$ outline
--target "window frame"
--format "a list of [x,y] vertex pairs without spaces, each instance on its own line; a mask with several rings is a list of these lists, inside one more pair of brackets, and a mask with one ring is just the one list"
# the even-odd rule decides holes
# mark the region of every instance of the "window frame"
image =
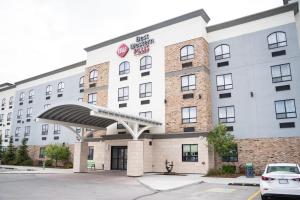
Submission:
[[[222,106],[218,107],[218,122],[220,123],[234,123],[236,122],[235,118],[236,118],[235,110],[235,106],[233,105],[229,105],[231,106]],[[226,118],[220,118],[220,112],[220,108],[226,108]],[[234,117],[228,117],[228,113],[227,115],[228,111],[227,113],[227,108],[230,108],[228,107],[233,107],[233,109]],[[228,118],[232,118],[235,120],[228,122]],[[226,119],[226,122],[221,122],[221,120],[219,119]]]
[[[180,61],[185,61],[194,59],[195,55],[195,49],[194,45],[191,45],[190,44],[183,46],[180,50]],[[194,52],[189,54],[189,47],[192,47],[193,51]],[[182,55],[183,51],[184,50],[186,49],[187,53],[186,55]]]
[[[145,56],[140,59],[140,71],[147,70],[147,69],[151,69],[152,67],[152,57],[148,55]],[[144,60],[145,58],[145,65],[142,65],[142,60]],[[147,63],[147,60],[150,59],[150,63]]]
[[95,70],[91,70],[89,74],[89,82],[96,82],[98,79],[99,74],[97,73],[99,73],[98,70],[94,69]]
[[40,149],[39,154],[39,158],[41,159],[45,158],[45,151],[46,147],[40,147],[39,151]]
[[[288,119],[297,118],[297,114],[296,103],[295,99],[283,99],[285,100],[280,100],[274,101],[275,107],[276,120],[277,119]],[[286,101],[292,101],[294,102],[294,106],[295,112],[287,112],[286,105]],[[283,113],[278,113],[277,110],[276,103],[278,102],[282,102],[282,101],[284,102],[284,106],[285,112]],[[285,118],[281,118],[277,116],[280,114],[285,114],[286,116]],[[287,115],[291,113],[293,113],[296,115],[293,117],[288,117]]]
[[[148,83],[143,83],[139,85],[139,98],[145,98],[152,97],[152,82],[146,82]],[[149,83],[151,87],[151,91],[149,92],[147,92],[147,86]],[[141,93],[141,87],[142,87],[144,86],[145,93]]]
[[[292,73],[290,63],[286,63],[282,64],[276,65],[271,66],[271,71],[272,83],[278,83],[283,82],[292,81]],[[287,65],[289,69],[290,73],[290,75],[287,75],[283,76],[282,74],[282,66],[284,66]],[[279,65],[280,71],[281,76],[277,77],[273,77],[273,70],[276,66],[277,68]],[[284,77],[290,77],[290,80],[283,80],[281,79]],[[274,81],[274,79],[278,79],[279,77],[281,80],[279,81]]]
[[[97,93],[90,93],[88,94],[88,104],[97,105]],[[95,95],[95,99],[94,98],[92,98],[92,101],[90,101],[90,98],[89,98],[91,94],[92,96]],[[94,101],[95,100],[95,101]]]
[[6,103],[6,98],[3,98],[1,103],[2,107],[5,107]]
[[21,119],[23,115],[23,109],[18,109],[17,114],[17,119]]
[[88,158],[86,159],[90,160],[94,160],[94,146],[88,146]]
[[15,137],[20,137],[21,131],[21,127],[16,127],[15,133]]
[[53,88],[52,85],[47,85],[46,88],[46,96],[48,96],[52,95]]
[[[232,90],[233,88],[233,80],[232,73],[226,73],[228,74],[224,74],[216,75],[216,81],[217,91]],[[230,75],[231,79],[231,84],[227,84],[225,82],[225,77],[226,75]],[[224,85],[218,85],[218,77],[223,77],[223,81]],[[231,88],[227,88],[226,90],[226,86],[230,86],[231,85]],[[224,87],[224,89],[220,89],[219,87]]]
[[237,144],[233,146],[232,146],[227,155],[224,155],[224,154],[221,156],[222,162],[238,162],[239,158],[238,160],[238,146]]
[[[119,66],[119,75],[123,75],[131,73],[130,72],[130,62],[126,61],[124,61],[120,63]],[[121,70],[121,67],[124,66],[124,70]],[[128,66],[128,69],[125,67]],[[126,65],[127,64],[129,65]]]
[[[182,162],[199,162],[199,149],[198,144],[182,144]],[[189,153],[193,153],[191,151],[192,147],[191,149],[192,146],[197,146],[197,155],[184,155],[185,151],[184,153],[184,146],[189,146],[190,151],[189,152]],[[186,159],[186,157],[196,157],[196,159],[194,160],[190,159]]]
[[34,98],[35,93],[33,89],[32,88],[29,92],[29,94],[28,99],[31,100]]
[[61,128],[59,124],[54,124],[53,127],[53,134],[57,135],[61,133]]
[[[220,44],[214,48],[214,52],[215,58],[216,61],[220,60],[227,59],[231,58],[231,49],[229,44]],[[216,50],[219,46],[221,49],[222,54],[218,55],[216,55]],[[223,46],[228,46],[229,52],[230,53],[224,53]],[[228,55],[228,57],[225,57],[225,55]]]
[[11,113],[10,111],[7,115],[7,122],[10,122],[11,120],[12,111]]
[[[118,101],[128,101],[129,99],[129,86],[124,87],[118,88],[118,97]],[[127,96],[125,96],[125,91],[124,93],[125,89],[127,89]],[[123,96],[119,96],[120,95],[120,91],[122,90]]]
[[[195,74],[188,74],[190,75],[185,75],[181,76],[181,91],[183,92],[196,90],[196,88],[197,82],[196,84],[197,79]],[[188,77],[188,86],[183,86],[183,79],[184,77]],[[190,76],[194,76],[195,82],[195,84],[194,85],[190,85]],[[187,87],[187,90],[183,89]],[[190,87],[194,87],[195,88],[190,88]]]
[[12,106],[13,105],[13,101],[14,97],[12,95],[9,99],[9,105]]
[[79,88],[83,88],[84,86],[84,76],[81,76],[79,80]]
[[33,108],[31,107],[29,108],[27,108],[26,112],[26,116],[27,118],[32,117]]
[[25,126],[24,137],[26,137],[30,136],[31,128],[30,126]]
[[19,97],[19,101],[22,102],[25,100],[25,93],[23,92],[21,92]]
[[48,135],[49,129],[49,124],[42,124],[42,135]]
[[[197,106],[191,106],[187,107],[182,107],[181,110],[181,120],[182,124],[190,124],[197,123]],[[189,118],[183,118],[183,110],[185,109],[189,109]],[[191,108],[195,108],[195,110],[196,116],[192,118],[191,117]],[[195,119],[195,121],[190,121],[193,119]],[[184,121],[187,120],[188,120],[188,122]]]
[[63,93],[65,86],[64,82],[60,82],[59,81],[58,86],[57,92],[59,93]]
[[[144,112],[139,112],[139,117],[142,117],[148,119],[152,119],[152,111],[146,111]],[[147,114],[150,114],[150,118],[147,118]],[[143,115],[145,116],[140,116]]]
[[[286,32],[282,31],[277,31],[273,32],[267,36],[268,49],[274,49],[278,48],[285,47],[288,45],[287,40],[287,36]],[[285,36],[285,41],[279,42],[278,41],[278,33],[283,33]],[[269,37],[274,34],[275,34],[276,34],[276,41],[275,43],[271,43],[270,45],[269,41]],[[285,43],[285,45],[281,46],[279,46],[279,43]],[[272,45],[277,45],[274,47],[270,46]]]

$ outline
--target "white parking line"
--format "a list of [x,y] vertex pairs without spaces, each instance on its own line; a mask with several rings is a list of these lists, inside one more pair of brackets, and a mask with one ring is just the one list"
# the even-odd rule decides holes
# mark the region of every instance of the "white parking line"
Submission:
[[212,189],[205,190],[205,192],[209,192],[220,193],[231,193],[235,191],[236,191],[236,189],[232,189],[222,188],[210,188]]

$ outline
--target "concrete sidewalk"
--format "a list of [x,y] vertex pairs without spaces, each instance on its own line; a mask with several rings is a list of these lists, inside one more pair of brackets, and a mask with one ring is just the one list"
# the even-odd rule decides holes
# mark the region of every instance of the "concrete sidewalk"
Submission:
[[147,174],[142,177],[137,178],[139,182],[148,187],[154,190],[162,191],[167,190],[177,189],[183,187],[199,183],[204,183],[221,184],[225,185],[234,184],[259,184],[259,181],[260,177],[248,178],[244,176],[243,176],[236,178],[229,178],[207,177],[203,177],[202,175],[196,174],[190,174],[182,176],[172,175]]
[[47,168],[43,169],[42,167],[22,166],[8,165],[0,165],[0,174],[68,174],[73,173],[73,169],[67,169],[51,168]]

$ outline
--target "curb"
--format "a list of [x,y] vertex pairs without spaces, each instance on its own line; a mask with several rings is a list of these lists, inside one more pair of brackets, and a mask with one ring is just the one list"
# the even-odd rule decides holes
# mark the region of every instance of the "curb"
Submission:
[[253,183],[230,183],[227,185],[236,186],[248,186],[259,187],[260,185],[261,184]]

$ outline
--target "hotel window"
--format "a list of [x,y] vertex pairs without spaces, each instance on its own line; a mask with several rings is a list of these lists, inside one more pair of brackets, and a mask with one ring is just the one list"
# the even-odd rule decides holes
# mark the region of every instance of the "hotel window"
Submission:
[[93,160],[94,156],[94,146],[89,146],[88,149],[88,160]]
[[150,69],[152,66],[152,57],[150,56],[144,56],[144,57],[140,59],[140,70]]
[[232,89],[233,87],[232,76],[231,72],[230,74],[217,75],[217,90],[219,91]]
[[142,98],[147,97],[151,97],[152,95],[152,83],[150,82],[148,83],[140,84],[139,97]]
[[42,135],[48,135],[48,131],[49,125],[47,124],[43,124],[42,127]]
[[13,96],[11,96],[9,100],[9,104],[10,106],[13,105]]
[[58,93],[62,93],[64,90],[64,82],[60,82],[58,85],[58,90],[57,91]]
[[4,138],[5,136],[5,138],[9,138],[10,133],[10,129],[6,129],[5,132]]
[[235,111],[234,106],[227,106],[223,107],[219,107],[218,109],[219,123],[234,123],[235,121]]
[[96,70],[92,70],[89,75],[89,82],[92,82],[97,81],[98,77],[98,71]]
[[197,121],[197,107],[184,107],[186,108],[182,108],[182,122],[183,124],[190,123],[196,123]]
[[45,151],[46,147],[40,147],[39,157],[40,159],[45,158]]
[[44,107],[44,109],[48,109],[49,108],[51,104],[45,104]]
[[31,101],[33,99],[35,92],[34,94],[34,90],[30,90],[29,93],[29,97],[28,97]]
[[60,131],[60,125],[56,124],[54,124],[54,132],[52,133],[56,134],[60,134],[61,129]]
[[97,103],[97,97],[96,93],[90,93],[92,94],[88,94],[88,103],[91,104],[96,105]]
[[46,94],[47,96],[52,94],[52,85],[48,85],[46,88]]
[[26,137],[30,136],[30,126],[25,126],[25,130],[24,137]]
[[78,98],[78,102],[83,102],[83,98]]
[[223,154],[222,157],[222,162],[238,162],[238,150],[237,145],[233,145],[229,150],[228,152]]
[[21,132],[21,128],[19,127],[17,127],[15,131],[15,137],[19,137]]
[[181,78],[181,90],[184,91],[188,91],[196,89],[196,77],[193,73],[193,75],[189,75],[183,76]]
[[4,107],[6,103],[6,99],[4,97],[2,100],[2,107]]
[[218,46],[214,49],[215,55],[215,60],[219,60],[227,58],[231,57],[230,56],[230,46],[226,44],[222,44]]
[[10,122],[11,121],[11,117],[12,113],[10,111],[7,115],[7,122]]
[[180,53],[180,60],[183,61],[191,59],[195,58],[194,57],[194,47],[191,45],[186,45],[188,46],[183,46],[185,47],[181,48]]
[[20,102],[24,101],[25,95],[25,94],[26,93],[22,92],[21,91],[19,101],[22,101]]
[[270,50],[271,49],[287,46],[287,42],[286,33],[284,32],[279,31],[277,32],[271,33],[267,38],[268,42],[268,46]]
[[285,100],[275,101],[276,118],[278,119],[295,118],[297,117],[295,104],[295,100],[293,99],[288,99],[290,100]]
[[129,99],[129,87],[122,87],[124,88],[119,88],[118,91],[118,101],[124,101]]
[[4,114],[0,114],[0,123],[2,123],[3,122]]
[[283,64],[274,66],[271,66],[272,82],[274,83],[287,81],[291,81],[292,79],[290,64],[288,62],[287,64]]
[[27,112],[26,116],[27,118],[32,117],[32,106],[31,108],[27,108]]
[[81,78],[80,76],[79,84],[79,88],[85,87],[84,86],[84,76],[82,76]]
[[119,66],[119,75],[121,75],[128,74],[130,71],[130,63],[127,61],[122,62]]
[[198,145],[196,144],[183,144],[182,147],[182,161],[185,162],[198,162]]
[[146,111],[148,112],[140,112],[139,115],[141,117],[149,119],[152,119],[152,112],[150,111]]
[[21,109],[19,109],[17,113],[17,119],[21,119],[23,114],[23,110]]

